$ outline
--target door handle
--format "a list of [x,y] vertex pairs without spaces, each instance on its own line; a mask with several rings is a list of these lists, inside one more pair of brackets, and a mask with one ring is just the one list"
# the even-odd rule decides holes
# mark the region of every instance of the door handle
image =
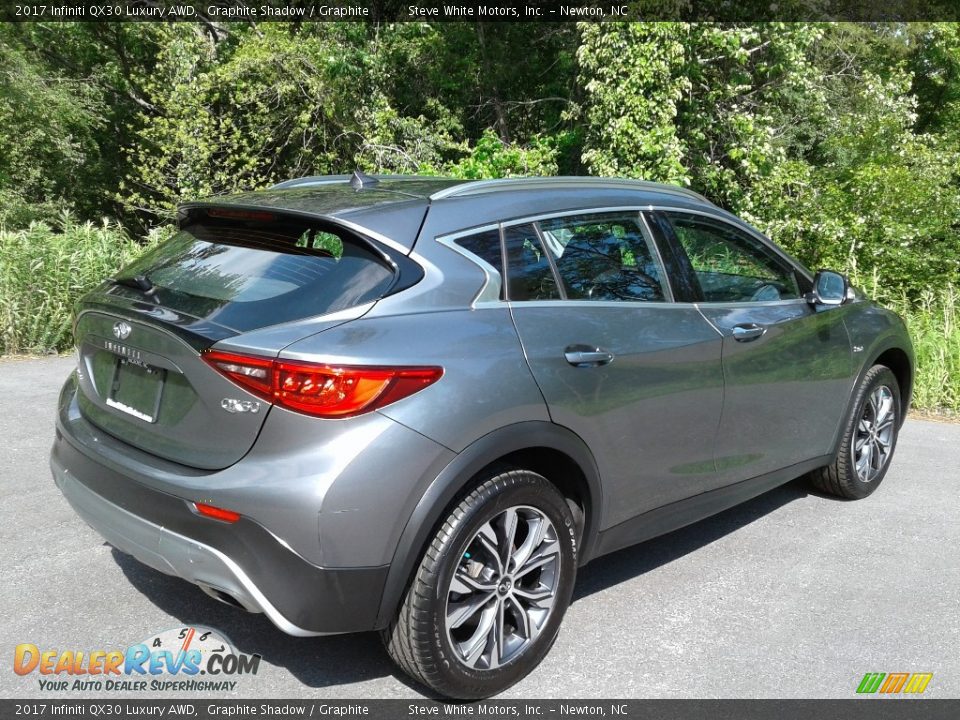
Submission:
[[567,362],[576,367],[594,367],[609,364],[614,358],[614,354],[594,346],[579,344],[567,346],[564,352],[564,356]]
[[742,342],[746,342],[754,340],[765,334],[766,328],[760,325],[753,323],[735,325],[732,330],[733,336],[736,341]]

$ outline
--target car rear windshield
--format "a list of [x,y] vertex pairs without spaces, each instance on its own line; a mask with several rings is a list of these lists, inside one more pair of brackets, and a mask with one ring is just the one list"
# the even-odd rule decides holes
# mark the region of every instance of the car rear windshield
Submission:
[[363,239],[333,225],[308,225],[303,223],[225,222],[212,220],[184,227],[173,237],[123,270],[117,277],[124,293],[147,294],[130,287],[132,277],[145,276],[150,298],[162,306],[242,332],[281,323],[332,313],[379,299],[392,287],[396,273],[389,260]]

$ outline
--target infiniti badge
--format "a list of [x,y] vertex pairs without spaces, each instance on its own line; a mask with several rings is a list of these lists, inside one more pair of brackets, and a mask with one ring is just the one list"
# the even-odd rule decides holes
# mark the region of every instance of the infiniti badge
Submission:
[[123,321],[119,321],[113,324],[113,333],[115,337],[121,340],[124,340],[128,338],[132,331],[132,327],[127,323]]

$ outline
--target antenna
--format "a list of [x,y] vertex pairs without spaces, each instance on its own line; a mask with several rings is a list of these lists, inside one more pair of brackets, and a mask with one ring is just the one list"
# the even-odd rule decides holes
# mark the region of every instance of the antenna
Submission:
[[355,170],[350,178],[349,183],[354,189],[358,191],[368,187],[371,187],[379,183],[379,180],[375,177],[366,174],[359,170]]

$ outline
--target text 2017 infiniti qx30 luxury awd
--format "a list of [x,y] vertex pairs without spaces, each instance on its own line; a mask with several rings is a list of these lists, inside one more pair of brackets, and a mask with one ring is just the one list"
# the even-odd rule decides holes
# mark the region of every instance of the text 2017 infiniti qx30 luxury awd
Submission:
[[379,630],[394,661],[415,679],[447,697],[476,698],[496,694],[529,673],[550,650],[571,597],[578,567],[602,555],[696,521],[807,473],[820,490],[845,498],[862,498],[876,490],[889,466],[911,394],[914,355],[903,322],[827,270],[814,275],[750,226],[688,190],[638,181],[586,178],[466,180],[355,175],[296,179],[266,190],[182,205],[178,233],[86,296],[76,310],[77,369],[63,388],[51,461],[55,480],[76,511],[115,547],[160,571],[187,579],[221,601],[264,614],[285,633],[304,635]]

